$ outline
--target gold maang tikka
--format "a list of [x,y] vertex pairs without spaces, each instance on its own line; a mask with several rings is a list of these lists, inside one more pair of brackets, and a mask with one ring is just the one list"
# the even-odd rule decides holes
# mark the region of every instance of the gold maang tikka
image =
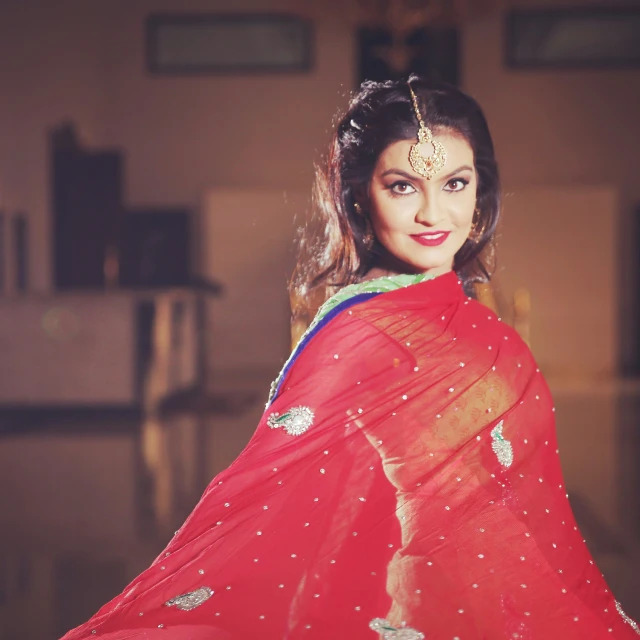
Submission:
[[[426,126],[422,118],[417,99],[417,98],[409,82],[408,85],[417,119],[419,123],[418,138],[418,142],[411,147],[409,158],[410,163],[414,171],[420,175],[430,180],[444,167],[446,160],[446,152],[443,146],[440,142],[434,140],[432,131]],[[433,154],[426,156],[422,154],[423,145],[431,144],[433,148]]]

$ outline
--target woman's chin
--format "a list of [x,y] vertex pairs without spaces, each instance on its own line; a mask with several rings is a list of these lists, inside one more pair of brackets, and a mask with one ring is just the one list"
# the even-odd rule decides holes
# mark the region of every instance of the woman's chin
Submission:
[[442,246],[438,247],[421,247],[416,251],[414,247],[403,247],[398,251],[393,251],[391,247],[384,247],[385,254],[381,261],[380,266],[399,273],[429,273],[435,275],[443,274],[449,271],[453,268],[454,256],[447,247]]

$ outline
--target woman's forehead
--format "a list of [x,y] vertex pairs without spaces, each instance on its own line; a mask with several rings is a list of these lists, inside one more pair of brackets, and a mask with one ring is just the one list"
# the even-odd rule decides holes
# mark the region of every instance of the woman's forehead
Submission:
[[[454,169],[465,164],[473,166],[474,154],[472,149],[468,142],[463,136],[449,133],[434,134],[434,139],[443,145],[447,154],[447,158],[443,173],[447,169]],[[376,167],[378,173],[394,167],[413,172],[409,159],[409,153],[412,147],[418,140],[412,139],[396,141],[387,147],[380,154]]]

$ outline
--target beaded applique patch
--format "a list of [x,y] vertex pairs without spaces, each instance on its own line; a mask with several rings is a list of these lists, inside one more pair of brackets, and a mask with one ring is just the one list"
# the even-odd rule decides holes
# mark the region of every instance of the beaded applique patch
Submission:
[[505,439],[502,432],[504,424],[502,420],[491,430],[492,444],[492,448],[502,466],[506,468],[510,467],[513,462],[514,456],[511,442]]
[[214,592],[211,588],[205,586],[191,592],[177,596],[169,600],[165,604],[165,606],[171,607],[175,606],[177,609],[185,611],[190,611],[198,607],[211,598]]
[[640,627],[637,622],[628,616],[622,608],[621,604],[617,601],[615,601],[615,605],[618,612],[624,621],[626,623],[631,626],[634,630],[636,634],[640,635]]
[[397,628],[392,626],[388,620],[379,618],[374,618],[369,624],[370,628],[380,634],[381,638],[384,640],[424,640],[424,634],[410,627],[403,627]]
[[282,427],[286,433],[293,436],[297,436],[303,434],[313,425],[314,419],[314,412],[308,407],[300,406],[298,407],[293,407],[283,414],[273,413],[267,418],[267,424],[270,428],[274,429]]

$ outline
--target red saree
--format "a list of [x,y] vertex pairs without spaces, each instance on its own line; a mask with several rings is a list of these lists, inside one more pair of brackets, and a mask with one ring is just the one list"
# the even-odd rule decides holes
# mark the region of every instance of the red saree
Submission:
[[234,463],[212,481],[196,508],[157,560],[89,621],[66,635],[65,640],[97,637],[111,640],[167,638],[174,640],[273,639],[452,640],[632,638],[640,631],[615,600],[582,540],[567,501],[558,458],[551,395],[527,348],[515,333],[484,306],[466,297],[455,274],[450,274],[378,295],[357,296],[337,306],[305,339],[249,444]]

